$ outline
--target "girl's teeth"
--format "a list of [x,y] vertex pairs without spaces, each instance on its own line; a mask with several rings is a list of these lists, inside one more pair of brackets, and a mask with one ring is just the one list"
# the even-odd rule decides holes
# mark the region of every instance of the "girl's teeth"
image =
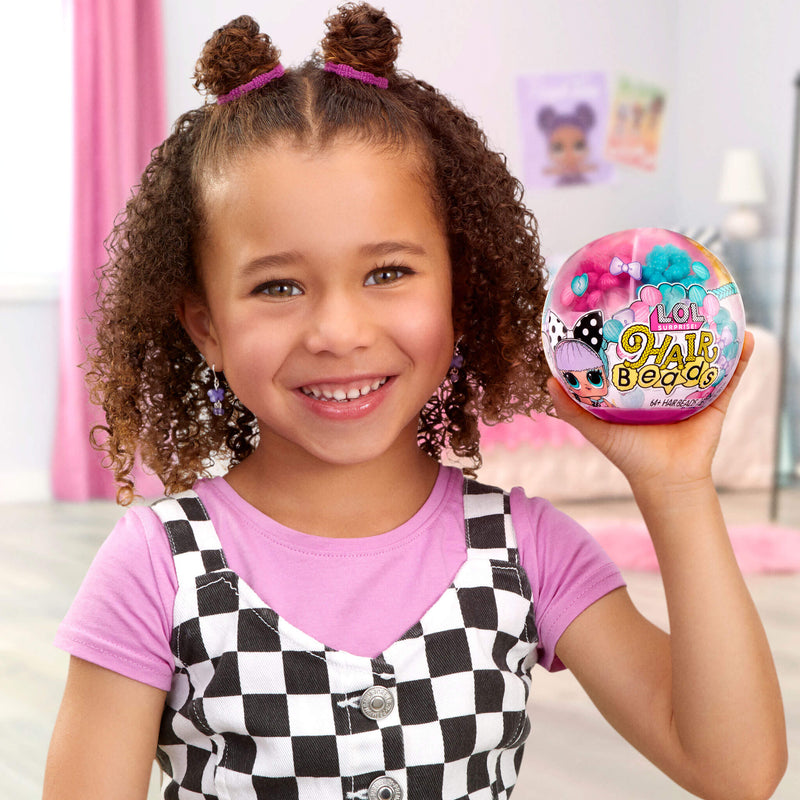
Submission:
[[352,388],[346,392],[342,389],[337,389],[333,391],[327,390],[321,390],[316,387],[304,387],[303,392],[317,399],[332,400],[340,402],[357,399],[368,394],[378,389],[389,379],[385,378],[377,380],[370,385],[366,385],[360,388]]

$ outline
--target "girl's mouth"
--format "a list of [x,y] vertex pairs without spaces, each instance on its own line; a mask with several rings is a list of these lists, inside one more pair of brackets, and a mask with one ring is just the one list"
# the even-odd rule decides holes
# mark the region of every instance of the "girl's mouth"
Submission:
[[336,385],[323,383],[319,384],[312,384],[300,387],[301,392],[311,398],[325,402],[346,403],[362,398],[377,390],[386,383],[389,376],[369,382],[365,381],[358,381],[345,385]]

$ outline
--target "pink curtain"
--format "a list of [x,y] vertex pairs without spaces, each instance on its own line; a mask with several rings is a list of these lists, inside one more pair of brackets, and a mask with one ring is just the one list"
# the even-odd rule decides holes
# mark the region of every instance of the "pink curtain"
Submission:
[[[56,499],[67,500],[114,497],[115,488],[111,474],[101,466],[102,456],[88,444],[91,426],[103,421],[102,413],[90,404],[81,367],[93,332],[86,318],[94,303],[97,270],[106,260],[103,242],[149,159],[149,153],[165,136],[165,97],[163,44],[160,0],[74,0],[74,184],[72,260],[70,273],[63,286],[61,306],[59,395],[52,467],[52,488]],[[161,493],[161,483],[151,476],[136,477],[137,489],[146,495]]]

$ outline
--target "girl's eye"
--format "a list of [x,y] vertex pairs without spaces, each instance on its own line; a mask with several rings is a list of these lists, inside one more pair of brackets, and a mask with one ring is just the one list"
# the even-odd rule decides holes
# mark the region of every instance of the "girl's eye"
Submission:
[[580,387],[580,383],[578,378],[571,372],[566,372],[562,374],[567,382],[571,387],[576,389]]
[[601,388],[604,384],[603,374],[601,370],[590,370],[587,374],[587,378],[588,382],[592,387],[597,388]]
[[387,266],[374,270],[367,278],[364,285],[383,285],[390,284],[398,280],[405,275],[409,274],[413,271],[405,267],[393,266]]
[[268,282],[261,285],[255,290],[256,293],[266,295],[273,298],[283,299],[301,294],[302,292],[299,286],[289,281],[280,280]]

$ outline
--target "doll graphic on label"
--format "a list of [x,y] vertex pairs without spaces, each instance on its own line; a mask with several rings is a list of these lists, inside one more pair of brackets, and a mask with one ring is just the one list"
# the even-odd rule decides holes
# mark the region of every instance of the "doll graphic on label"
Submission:
[[550,311],[548,322],[548,328],[556,366],[575,399],[581,404],[594,407],[614,407],[607,397],[609,388],[608,371],[608,360],[604,351],[606,344],[603,334],[603,315],[601,310],[594,310],[579,318],[571,333],[557,315]]

